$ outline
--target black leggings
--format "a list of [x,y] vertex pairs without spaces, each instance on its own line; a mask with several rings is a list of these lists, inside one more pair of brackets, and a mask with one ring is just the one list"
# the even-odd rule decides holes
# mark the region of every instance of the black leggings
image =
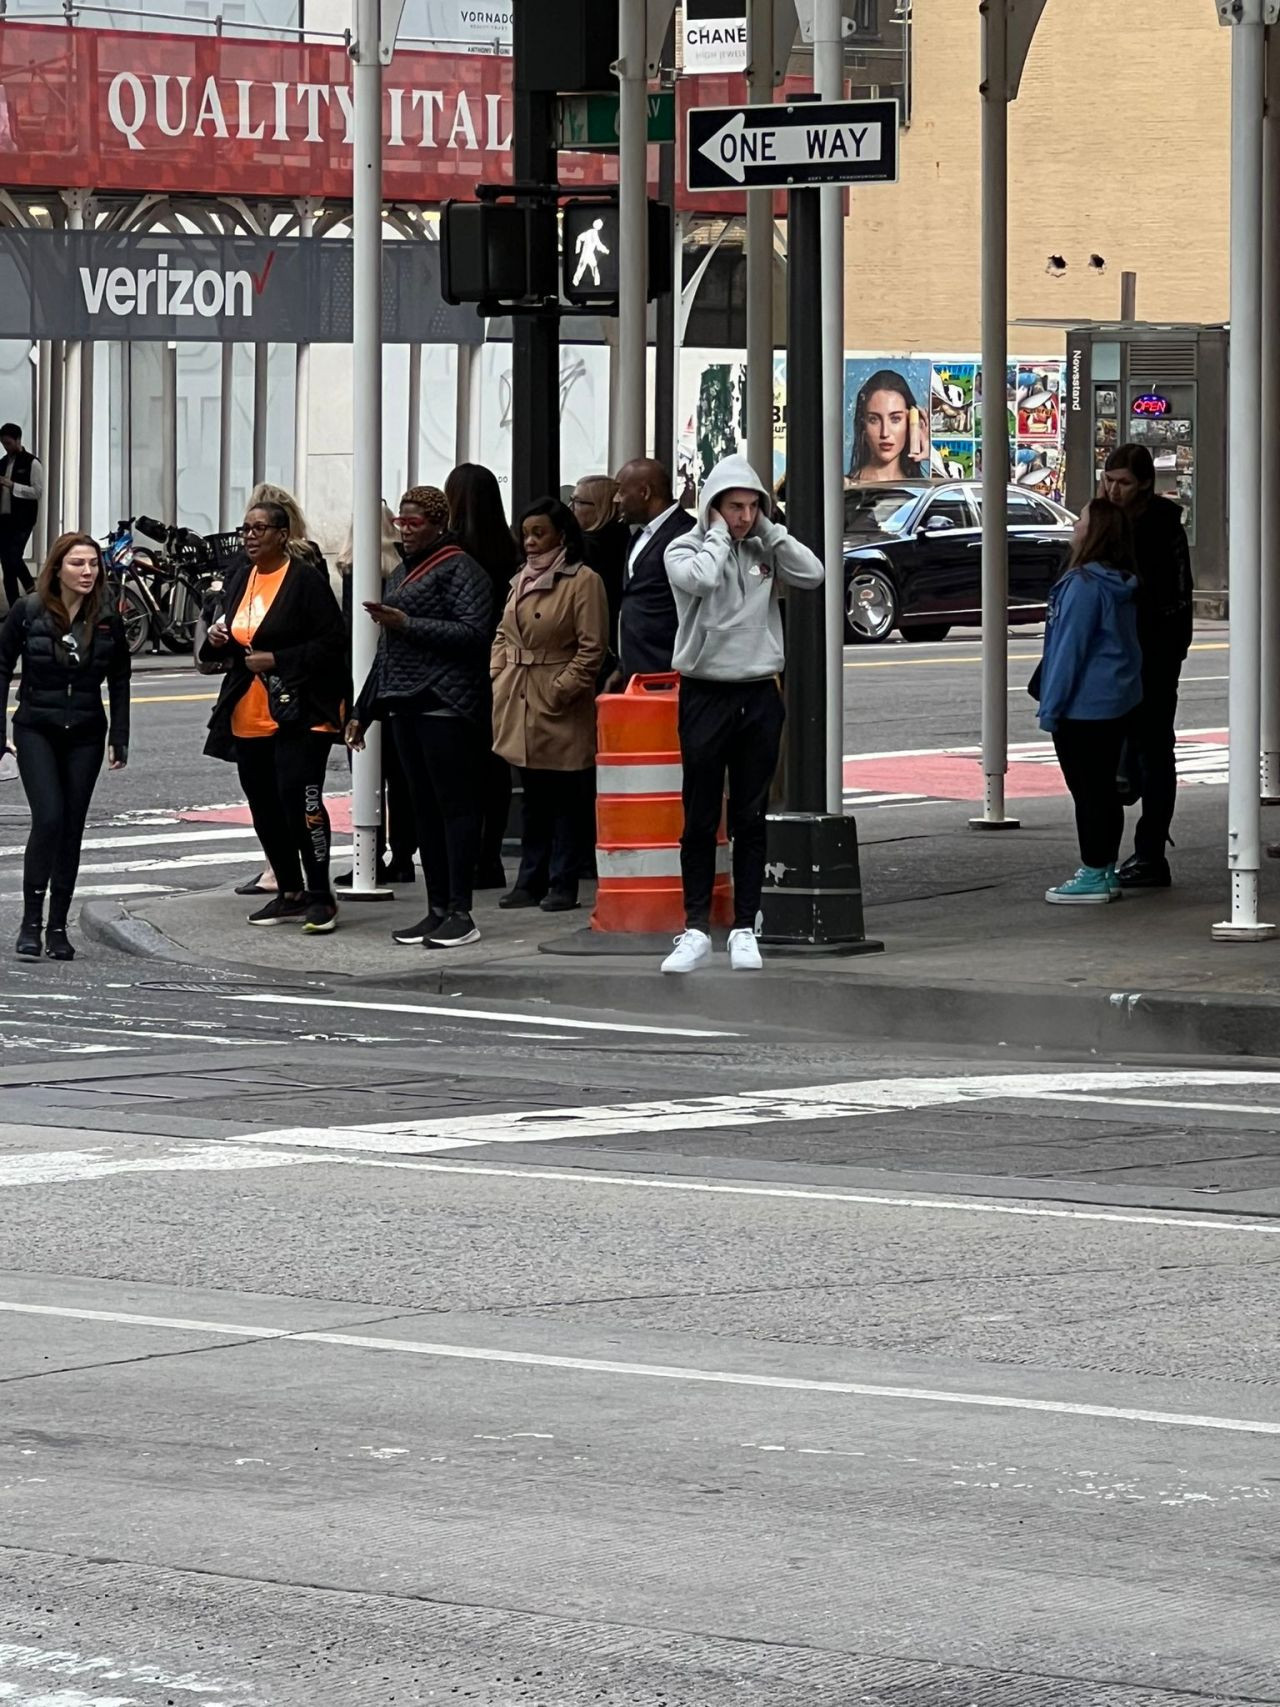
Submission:
[[1130,718],[1087,720],[1062,719],[1052,737],[1062,773],[1074,802],[1081,861],[1082,865],[1098,869],[1116,863],[1124,830],[1124,809],[1117,783],[1117,770]]
[[478,728],[465,718],[407,712],[394,714],[390,720],[414,811],[430,911],[447,916],[470,913],[480,830],[481,797],[485,775],[485,743]]
[[47,887],[50,891],[50,923],[64,924],[78,873],[83,832],[94,789],[103,762],[105,746],[104,735],[20,727],[16,732],[17,765],[32,819],[24,860],[24,900],[29,904],[42,903]]
[[33,589],[33,579],[25,564],[25,549],[29,535],[0,518],[0,568],[7,605],[11,608],[26,593]]
[[331,830],[323,793],[327,763],[332,744],[329,736],[308,732],[236,739],[235,750],[240,783],[250,808],[253,825],[277,881],[280,895],[303,892],[322,898],[332,897],[329,869]]

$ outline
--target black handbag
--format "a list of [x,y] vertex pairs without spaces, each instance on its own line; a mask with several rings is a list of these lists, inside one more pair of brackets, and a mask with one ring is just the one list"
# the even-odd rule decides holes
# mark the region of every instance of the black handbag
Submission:
[[305,718],[305,709],[301,693],[280,675],[274,672],[266,674],[265,681],[270,715],[280,729],[298,728]]

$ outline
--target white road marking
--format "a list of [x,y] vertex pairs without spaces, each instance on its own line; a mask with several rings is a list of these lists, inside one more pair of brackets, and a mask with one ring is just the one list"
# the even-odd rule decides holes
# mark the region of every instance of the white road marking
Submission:
[[503,1023],[543,1028],[554,1025],[575,1031],[592,1031],[685,1038],[730,1038],[740,1036],[736,1032],[607,1021],[572,1019],[552,1014],[532,1015],[508,1012],[492,1012],[435,1005],[363,1001],[354,995],[342,999],[287,995],[274,993],[245,995],[216,992],[218,999],[251,1003],[256,1006],[267,1004],[340,1009],[348,1013],[354,1011],[399,1013]]
[[1280,1222],[1225,1216],[1204,1217],[1187,1214],[1161,1214],[960,1197],[945,1198],[801,1187],[786,1187],[586,1172],[579,1169],[534,1169],[465,1162],[438,1162],[353,1155],[338,1155],[312,1159],[345,1166],[537,1181],[572,1187],[596,1185],[631,1189],[894,1208],[913,1210],[1096,1222],[1218,1232],[1251,1233],[1280,1238]]
[[[855,1081],[701,1097],[574,1108],[552,1108],[329,1127],[296,1127],[252,1134],[252,1141],[398,1154],[427,1154],[460,1147],[611,1137],[640,1132],[693,1131],[850,1119],[867,1114],[899,1112],[992,1100],[1052,1101],[1061,1093],[1082,1090],[1180,1088],[1234,1084],[1280,1086],[1280,1073],[1221,1069],[1045,1073],[923,1077]],[[221,998],[256,1003],[275,1001],[310,1003],[318,998],[234,995]],[[597,1022],[559,1022],[599,1029],[615,1029]],[[406,1004],[391,1011],[440,1013]],[[506,1020],[516,1016],[475,1015]]]
[[974,1393],[887,1384],[815,1379],[523,1351],[375,1337],[326,1331],[299,1331],[0,1300],[0,1312],[207,1335],[222,1338],[290,1342],[460,1361],[769,1390],[1005,1410],[1275,1436],[1280,1436],[1280,1422],[1175,1412],[988,1393]]
[[[186,845],[205,841],[237,839],[255,841],[257,836],[251,826],[185,829],[182,821],[175,820],[168,831],[152,833],[86,837],[82,844],[83,851],[100,851],[149,845]],[[25,843],[0,847],[0,858],[20,856],[25,853]]]
[[175,1150],[159,1156],[119,1156],[100,1149],[19,1154],[0,1154],[0,1188],[25,1185],[82,1182],[122,1175],[176,1172],[194,1172],[273,1168],[313,1162],[316,1158],[272,1150],[255,1151],[240,1145],[203,1145],[198,1148]]
[[[93,897],[110,897],[131,894],[139,895],[177,892],[173,886],[156,883],[126,883],[102,885],[84,885],[77,883],[75,892],[76,898]],[[21,889],[13,890],[0,890],[0,899],[13,899],[21,896]],[[131,866],[123,869],[137,869]]]
[[[250,850],[240,848],[214,850],[189,854],[177,853],[172,857],[138,858],[109,862],[91,862],[80,865],[81,874],[100,875],[119,873],[137,873],[147,871],[174,871],[223,864],[248,862]],[[351,851],[351,845],[335,841],[331,852],[339,858]]]
[[[93,1679],[95,1687],[106,1681],[145,1686],[150,1691],[191,1693],[205,1698],[205,1707],[224,1707],[224,1703],[208,1697],[245,1696],[250,1693],[248,1686],[193,1672],[175,1673],[152,1663],[136,1663],[110,1654],[80,1652],[74,1649],[0,1642],[0,1672],[44,1673],[57,1678]],[[0,1700],[13,1700],[21,1707],[138,1707],[139,1697],[91,1695],[77,1689],[59,1689],[36,1696],[18,1692],[16,1685],[0,1684]],[[23,1692],[32,1685],[22,1684]]]
[[1084,1103],[1105,1103],[1111,1106],[1131,1106],[1137,1108],[1158,1108],[1247,1114],[1251,1116],[1280,1115],[1280,1106],[1250,1104],[1246,1105],[1221,1102],[1198,1101],[1192,1102],[1163,1099],[1123,1096],[1107,1097],[1083,1093],[1064,1093],[1054,1100]]

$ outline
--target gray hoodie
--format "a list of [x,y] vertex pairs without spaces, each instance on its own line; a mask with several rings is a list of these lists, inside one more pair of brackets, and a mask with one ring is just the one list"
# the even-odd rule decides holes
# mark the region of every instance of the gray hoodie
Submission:
[[[665,563],[679,618],[672,667],[682,675],[709,681],[738,682],[766,679],[783,671],[785,656],[779,601],[783,585],[816,589],[825,580],[822,561],[770,518],[770,499],[763,483],[743,456],[730,456],[715,467],[702,490],[698,525],[666,547]],[[715,500],[734,488],[759,492],[762,512],[747,538],[736,543],[712,508]]]

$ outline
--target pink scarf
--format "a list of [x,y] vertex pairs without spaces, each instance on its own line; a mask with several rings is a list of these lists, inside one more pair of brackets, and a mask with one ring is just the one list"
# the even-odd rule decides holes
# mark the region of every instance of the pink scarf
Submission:
[[517,601],[533,590],[543,590],[551,585],[556,571],[566,565],[566,550],[563,545],[552,550],[529,554],[519,576],[517,586]]

